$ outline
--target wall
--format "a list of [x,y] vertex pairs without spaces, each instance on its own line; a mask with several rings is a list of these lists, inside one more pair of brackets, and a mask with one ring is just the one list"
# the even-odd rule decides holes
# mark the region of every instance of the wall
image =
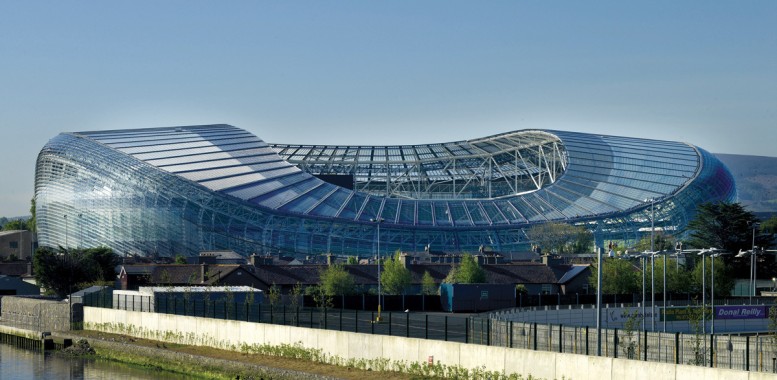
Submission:
[[[503,320],[521,322],[526,322],[542,324],[559,324],[567,326],[596,327],[596,312],[595,305],[586,305],[580,306],[570,305],[568,306],[548,306],[529,309],[515,309],[490,313],[491,317]],[[761,332],[770,330],[768,317],[759,319],[715,319],[715,334],[750,332]],[[626,322],[629,318],[629,314],[635,313],[638,317],[642,315],[642,307],[618,307],[614,305],[605,305],[602,310],[602,328],[612,328],[623,329]],[[687,320],[667,321],[666,331],[686,333],[692,333],[693,329]],[[645,329],[652,331],[651,308],[646,305],[645,312]],[[655,321],[656,331],[663,331],[663,323],[660,316],[660,307],[656,306],[655,311],[656,317]],[[711,332],[712,322],[707,318],[705,332]],[[667,309],[685,309],[686,305],[678,307],[667,307]],[[642,330],[641,325],[637,330]]]
[[[58,301],[33,298],[7,296],[2,298],[2,310],[0,314],[3,323],[9,325],[36,331],[66,331],[70,330],[69,318],[71,317],[69,310],[70,303],[63,301]],[[72,316],[74,321],[79,321],[83,310],[81,304],[72,304],[73,312]]]
[[602,380],[611,379],[686,379],[693,378],[738,380],[775,378],[769,374],[722,369],[558,353],[399,337],[313,329],[297,327],[170,315],[86,307],[84,321],[87,329],[126,334],[177,343],[203,345],[236,350],[243,344],[271,345],[292,344],[298,342],[308,348],[318,349],[344,359],[366,359],[383,358],[398,361],[426,363],[430,357],[443,364],[473,369],[483,367],[487,370],[526,375],[549,379]]

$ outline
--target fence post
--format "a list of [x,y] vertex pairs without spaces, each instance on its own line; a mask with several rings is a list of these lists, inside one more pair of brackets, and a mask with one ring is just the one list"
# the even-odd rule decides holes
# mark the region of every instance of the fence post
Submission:
[[428,339],[428,314],[425,314],[425,339]]
[[[648,334],[647,330],[644,330],[643,349],[643,360],[647,362],[648,352]],[[676,347],[679,347],[679,333],[676,333]],[[679,364],[679,361],[678,363],[675,364]]]
[[559,324],[559,341],[558,339],[559,345],[559,353],[563,353],[563,325],[561,324]]
[[533,323],[533,350],[537,351],[536,350],[538,349],[537,336],[538,338],[537,327],[537,322]]
[[359,323],[358,316],[358,309],[356,309],[355,312],[355,323],[354,332],[358,332],[358,321]]
[[388,312],[388,335],[391,336],[392,336],[392,313],[390,312]]
[[676,331],[675,336],[675,364],[680,364],[680,333]]
[[467,317],[465,317],[465,343],[468,343],[469,341],[469,318]]
[[339,331],[342,331],[343,312],[343,308],[340,308],[339,315]]
[[714,345],[714,334],[710,334],[710,367],[714,367],[715,348]]
[[[410,321],[409,312],[404,314],[406,314],[406,337],[409,337],[410,335]],[[404,294],[403,296],[403,301],[404,299]]]
[[310,311],[310,320],[309,318],[310,323],[310,327],[313,328],[313,310],[315,309],[311,308]]
[[490,346],[491,340],[490,342],[491,332],[491,320],[490,318],[486,320],[486,345],[489,346]]
[[750,352],[750,336],[745,336],[745,342],[746,346],[745,353],[745,370],[748,371],[750,370],[750,358],[749,360]]
[[614,354],[614,358],[618,358],[618,328],[614,329],[614,335],[613,344],[614,348],[613,350]]
[[509,330],[508,341],[508,347],[512,348],[513,344],[513,330],[514,326],[513,325],[513,320],[509,321],[508,330]]
[[587,325],[585,328],[585,354],[588,355],[589,355],[589,328]]
[[328,329],[328,315],[326,307],[324,307],[323,310],[324,316],[323,314],[323,319],[324,325],[323,329]]
[[270,323],[273,324],[274,322],[274,307],[271,303],[270,308]]
[[[374,334],[375,319],[374,318],[374,312],[370,312],[370,325],[371,329],[370,333],[373,334]],[[390,331],[389,334],[390,336]],[[390,325],[389,326],[390,328]]]
[[444,316],[444,341],[448,341],[448,315]]

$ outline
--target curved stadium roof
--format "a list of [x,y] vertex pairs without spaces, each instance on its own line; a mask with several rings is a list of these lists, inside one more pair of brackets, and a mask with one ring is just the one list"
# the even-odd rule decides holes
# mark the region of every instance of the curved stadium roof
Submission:
[[[131,219],[130,224],[156,224],[167,209],[176,212],[174,203],[184,202],[182,214],[190,231],[156,238],[140,237],[130,230],[121,239],[126,249],[168,251],[178,245],[188,252],[204,249],[233,249],[243,253],[274,248],[313,253],[325,249],[331,252],[357,253],[374,249],[373,220],[382,220],[388,246],[411,250],[433,243],[445,250],[464,250],[484,244],[503,250],[520,250],[528,243],[523,230],[529,225],[551,221],[578,222],[608,222],[591,228],[600,231],[600,236],[616,234],[635,239],[652,199],[670,228],[682,229],[701,201],[718,200],[731,201],[736,197],[732,176],[714,156],[699,148],[684,143],[546,130],[524,130],[471,140],[437,144],[377,146],[269,145],[247,131],[226,124],[183,127],[68,133],[57,136],[40,153],[36,183],[40,224],[56,227],[41,235],[41,245],[72,239],[117,245],[102,233],[75,238],[61,223],[48,209],[62,215],[89,215],[89,220],[115,219],[117,211]],[[164,243],[164,239],[181,240],[188,237],[196,242]],[[229,204],[232,211],[219,210],[212,203]],[[186,207],[199,209],[197,216],[187,212]],[[144,218],[135,214],[145,212],[155,215]],[[72,167],[77,173],[68,174],[64,167]]]

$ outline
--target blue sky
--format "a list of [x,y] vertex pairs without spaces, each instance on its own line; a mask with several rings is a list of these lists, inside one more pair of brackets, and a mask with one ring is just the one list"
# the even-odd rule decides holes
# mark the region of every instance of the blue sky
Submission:
[[0,0],[0,144],[4,157],[0,162],[0,216],[26,215],[33,192],[35,158],[43,145],[60,132],[218,123],[228,123],[248,130],[269,142],[366,145],[428,143],[460,140],[520,129],[548,128],[689,142],[716,153],[777,156],[777,1],[540,2],[506,1],[473,2],[445,1],[231,1],[33,2]]

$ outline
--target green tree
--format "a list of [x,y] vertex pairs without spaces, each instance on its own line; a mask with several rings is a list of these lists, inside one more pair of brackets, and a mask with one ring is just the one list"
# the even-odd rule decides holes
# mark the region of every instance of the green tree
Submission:
[[410,271],[401,263],[401,252],[396,252],[394,256],[384,260],[380,281],[385,294],[394,295],[403,294],[410,285],[412,279]]
[[[674,250],[675,244],[675,239],[672,235],[666,234],[662,231],[655,231],[653,234],[653,250],[655,251]],[[640,252],[649,251],[651,250],[651,244],[650,233],[648,233],[640,239],[637,243],[634,248]]]
[[771,234],[777,234],[777,216],[772,216],[772,217],[761,223],[761,225],[760,229],[762,233]]
[[593,235],[584,226],[575,226],[565,223],[543,223],[533,227],[526,232],[527,236],[530,240],[544,249],[545,253],[580,253],[589,251],[593,240]]
[[[666,260],[666,269],[667,291],[675,293],[687,293],[692,291],[692,275],[684,266],[678,266],[675,258],[664,256],[657,256],[654,263],[655,271],[655,293],[663,293],[663,282],[664,260]],[[647,260],[645,271],[647,282],[652,277],[652,269],[650,263],[650,259]],[[641,289],[641,277],[638,282]],[[651,285],[647,284],[648,288]]]
[[434,295],[438,293],[438,287],[434,279],[428,271],[425,271],[422,277],[421,283],[422,287],[422,295]]
[[99,247],[87,249],[83,252],[88,258],[94,261],[100,270],[100,277],[96,280],[103,281],[112,282],[116,280],[116,268],[121,262],[121,258],[117,255],[109,247]]
[[354,292],[355,284],[353,277],[346,271],[342,265],[338,264],[334,264],[327,267],[321,271],[319,276],[321,292],[328,296],[352,294]]
[[177,264],[187,264],[186,258],[182,255],[176,255],[174,259],[174,263]]
[[[690,239],[688,243],[693,247],[702,248],[708,248],[713,247],[722,249],[728,252],[737,252],[741,249],[750,249],[752,244],[753,224],[759,221],[755,215],[747,210],[739,203],[722,203],[704,203],[698,206],[696,217],[688,225]],[[770,246],[770,241],[769,237],[757,236],[756,246]]]
[[[729,296],[734,286],[734,280],[729,274],[724,260],[718,257],[714,259],[714,275],[715,297]],[[702,265],[700,257],[694,267],[692,274],[693,281],[692,286],[696,292],[701,292],[702,288],[702,267],[704,267],[706,275],[704,282],[704,288],[707,295],[710,296],[712,288],[712,259],[705,257],[706,263]]]
[[485,272],[475,259],[471,254],[463,254],[460,263],[457,265],[452,266],[450,272],[443,281],[446,283],[459,283],[463,284],[476,283],[482,283],[486,282]]
[[3,225],[2,230],[10,231],[11,230],[26,230],[27,228],[25,221],[21,219],[15,219],[7,222]]
[[355,256],[349,256],[347,259],[347,265],[357,265],[358,263],[358,258]]
[[60,247],[58,251],[45,247],[34,251],[33,260],[34,276],[38,284],[48,292],[63,297],[77,290],[76,284],[92,283],[100,279],[100,269],[96,262],[82,251],[78,250],[69,251]]
[[[603,292],[609,294],[614,294],[635,293],[641,290],[641,273],[630,261],[614,258],[605,258],[602,269],[602,280]],[[597,285],[597,264],[591,265],[591,275],[588,280],[591,288],[596,289]]]
[[268,300],[271,306],[273,306],[273,307],[278,304],[281,298],[281,293],[280,289],[274,281],[272,285],[269,289],[268,294]]
[[36,213],[36,201],[34,197],[31,200],[31,204],[30,209],[31,217],[27,222],[28,226],[28,230],[32,231],[33,233],[37,232]]

